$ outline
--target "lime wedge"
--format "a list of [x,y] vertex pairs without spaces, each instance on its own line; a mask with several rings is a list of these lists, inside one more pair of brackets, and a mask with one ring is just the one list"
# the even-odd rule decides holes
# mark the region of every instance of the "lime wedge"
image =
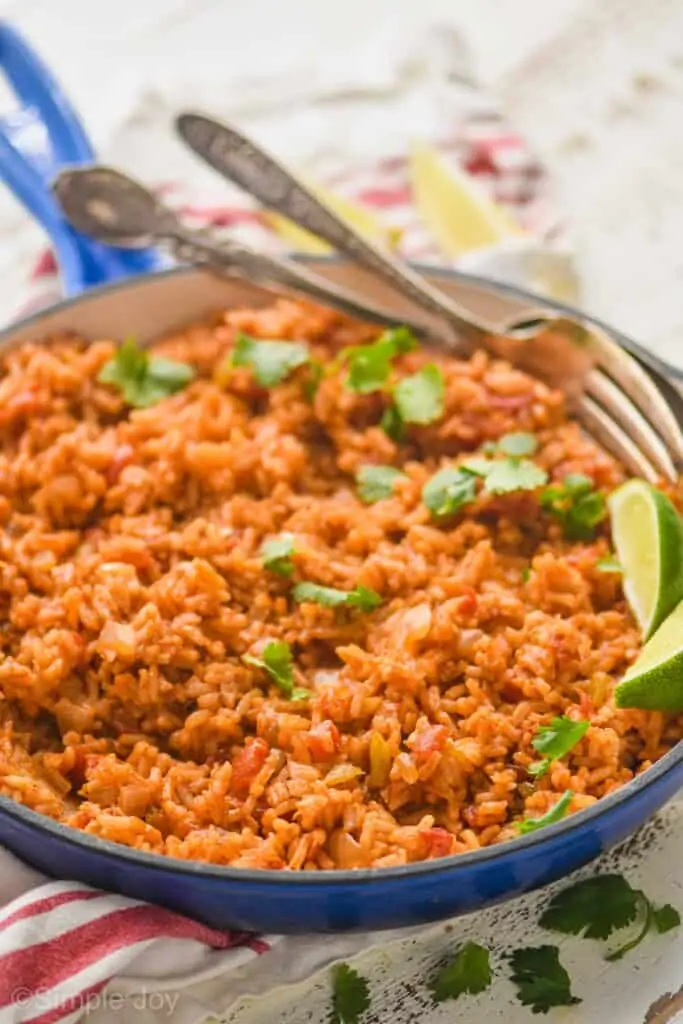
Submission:
[[[308,186],[312,192],[368,240],[376,242],[391,249],[395,248],[400,238],[400,231],[384,223],[372,210],[361,204],[350,200],[308,181]],[[296,252],[308,254],[325,254],[332,251],[328,244],[299,226],[287,218],[273,211],[264,211],[264,218],[269,227]]]
[[683,600],[664,621],[644,647],[639,657],[615,689],[615,699],[618,707],[673,712],[683,710]]
[[498,244],[508,237],[522,234],[522,229],[505,210],[486,196],[472,177],[452,167],[439,151],[423,143],[413,146],[410,158],[410,173],[415,205],[426,227],[446,257],[456,258],[467,252]]
[[679,515],[672,503],[664,494],[642,480],[633,479],[620,486],[608,499],[613,540],[617,556],[624,573],[624,592],[645,639],[649,638],[673,609],[683,598],[683,529]]

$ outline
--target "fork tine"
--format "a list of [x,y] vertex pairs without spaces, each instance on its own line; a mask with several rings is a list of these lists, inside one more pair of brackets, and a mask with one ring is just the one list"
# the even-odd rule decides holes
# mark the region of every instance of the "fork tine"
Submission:
[[643,477],[650,483],[657,484],[660,474],[625,432],[597,402],[585,393],[577,402],[577,410],[589,433],[601,444],[627,466],[634,475]]
[[664,442],[639,409],[624,392],[619,389],[610,378],[601,372],[593,370],[586,379],[586,393],[609,414],[613,421],[622,428],[654,467],[664,476],[675,482],[677,476],[675,465]]
[[644,418],[665,442],[673,461],[674,469],[683,466],[683,432],[669,405],[649,375],[632,356],[626,352],[603,332],[592,326],[590,332],[591,347],[596,358],[598,367],[603,370],[636,405]]

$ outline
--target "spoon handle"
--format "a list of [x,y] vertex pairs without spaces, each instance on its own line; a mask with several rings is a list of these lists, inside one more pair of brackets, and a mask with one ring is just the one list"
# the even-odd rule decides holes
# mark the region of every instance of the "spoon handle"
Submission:
[[232,239],[218,240],[206,231],[193,231],[177,220],[171,223],[160,239],[169,243],[175,257],[182,262],[202,263],[215,269],[234,274],[265,284],[277,284],[305,294],[317,301],[333,307],[350,316],[385,326],[408,326],[421,336],[434,333],[431,325],[421,320],[403,316],[399,318],[384,308],[358,299],[354,294],[339,287],[293,261],[260,253]]
[[431,285],[407,264],[361,236],[320,200],[286,168],[236,129],[198,113],[183,113],[176,118],[176,128],[187,145],[217,171],[269,208],[283,214],[304,228],[328,242],[331,246],[371,272],[430,314],[438,316],[452,334],[454,327],[469,340],[481,343],[483,334],[489,333],[492,327],[479,319]]

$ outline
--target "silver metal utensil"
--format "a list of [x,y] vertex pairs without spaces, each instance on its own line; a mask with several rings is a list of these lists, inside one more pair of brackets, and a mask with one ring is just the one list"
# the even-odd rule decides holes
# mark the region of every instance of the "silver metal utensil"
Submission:
[[188,146],[211,166],[269,208],[287,216],[381,279],[428,314],[439,315],[456,328],[459,335],[487,348],[540,377],[562,387],[591,434],[636,473],[654,481],[663,476],[674,481],[683,465],[683,434],[676,418],[651,376],[608,335],[592,325],[542,309],[532,310],[521,320],[484,321],[429,284],[410,266],[361,236],[292,173],[238,130],[199,113],[182,113],[176,120],[177,130]]
[[53,185],[53,191],[69,221],[81,233],[120,248],[144,248],[159,243],[165,245],[180,262],[202,263],[221,271],[247,277],[251,280],[292,289],[354,317],[386,326],[408,325],[420,336],[438,332],[437,322],[407,317],[398,318],[388,310],[372,304],[333,284],[293,261],[259,253],[234,240],[217,239],[208,232],[189,229],[172,210],[164,204],[147,188],[129,176],[109,167],[94,165],[60,172]]

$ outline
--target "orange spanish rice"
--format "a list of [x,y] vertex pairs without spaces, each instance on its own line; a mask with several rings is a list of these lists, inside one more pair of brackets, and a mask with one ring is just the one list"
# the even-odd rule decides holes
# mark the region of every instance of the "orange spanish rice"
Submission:
[[[83,832],[143,850],[220,864],[306,870],[387,866],[471,850],[516,837],[520,819],[543,816],[569,788],[572,814],[590,805],[651,765],[680,739],[681,717],[615,708],[612,688],[639,651],[641,637],[623,598],[620,577],[595,566],[611,550],[606,524],[591,542],[568,541],[532,491],[480,497],[456,515],[436,521],[422,502],[421,488],[435,471],[511,431],[534,432],[540,444],[534,460],[554,481],[581,472],[606,494],[624,479],[623,469],[567,418],[561,394],[480,350],[467,360],[419,349],[397,358],[394,372],[402,377],[435,360],[446,381],[445,412],[434,424],[409,427],[398,444],[378,425],[388,396],[350,391],[342,368],[326,374],[312,400],[301,367],[274,388],[260,388],[249,367],[225,368],[238,329],[260,338],[307,340],[315,358],[330,365],[341,346],[373,340],[378,332],[314,307],[283,300],[264,310],[233,310],[160,343],[154,351],[192,364],[199,375],[188,387],[146,409],[129,409],[116,389],[96,381],[116,343],[60,337],[16,349],[4,358],[0,394],[0,653],[0,792]],[[558,714],[591,722],[586,735],[538,780],[529,774],[536,731]],[[305,580],[347,591],[362,584],[381,595],[382,605],[370,611],[292,601],[292,584]],[[272,639],[291,645],[297,686],[310,690],[310,700],[291,700],[252,662]],[[368,463],[401,467],[392,496],[369,505],[359,499],[355,473]],[[296,539],[291,579],[268,570],[259,552],[262,543],[285,530]]]

